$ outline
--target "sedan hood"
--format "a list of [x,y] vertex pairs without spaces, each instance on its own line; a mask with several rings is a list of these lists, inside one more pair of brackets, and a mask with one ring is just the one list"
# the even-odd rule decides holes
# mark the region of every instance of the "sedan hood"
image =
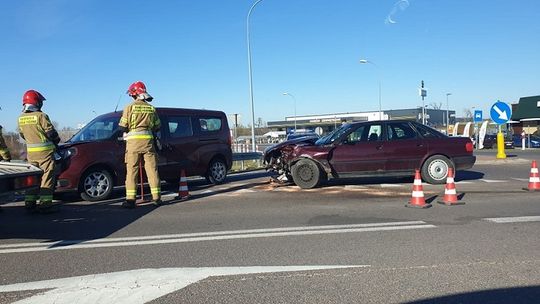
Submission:
[[312,145],[317,141],[318,137],[312,136],[305,136],[307,137],[302,137],[290,140],[284,141],[280,143],[273,145],[269,147],[264,150],[264,154],[266,154],[279,149],[285,146],[290,145],[294,145],[303,144]]

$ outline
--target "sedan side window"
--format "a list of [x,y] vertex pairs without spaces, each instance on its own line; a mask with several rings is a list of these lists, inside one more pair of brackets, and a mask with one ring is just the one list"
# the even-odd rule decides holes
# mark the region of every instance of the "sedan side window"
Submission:
[[388,140],[398,140],[413,139],[417,137],[417,133],[416,132],[409,124],[405,123],[389,123],[387,129],[388,127]]
[[361,126],[352,132],[347,136],[347,143],[353,144],[360,142],[377,141],[382,140],[382,129],[381,125],[370,125],[368,126]]
[[362,137],[365,129],[365,126],[360,126],[355,130],[350,133],[347,137],[346,143],[353,144],[362,141]]
[[190,117],[184,116],[173,116],[169,117],[168,124],[168,130],[171,138],[179,138],[192,136],[193,132]]

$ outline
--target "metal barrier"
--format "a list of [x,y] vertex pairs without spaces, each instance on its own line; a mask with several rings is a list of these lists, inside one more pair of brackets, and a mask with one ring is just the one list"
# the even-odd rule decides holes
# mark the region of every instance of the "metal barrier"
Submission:
[[[233,153],[233,162],[240,162],[240,171],[246,171],[247,167],[246,169],[245,161],[256,161],[256,167],[253,169],[257,169],[262,167],[262,153],[260,152],[247,152],[243,153]],[[235,167],[233,164],[233,168]]]

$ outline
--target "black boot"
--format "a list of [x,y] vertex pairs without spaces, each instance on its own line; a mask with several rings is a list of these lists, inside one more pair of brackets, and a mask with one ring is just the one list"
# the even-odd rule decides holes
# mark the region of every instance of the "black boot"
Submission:
[[124,208],[131,209],[135,208],[136,204],[135,206],[135,200],[127,200],[123,202],[121,206]]
[[37,205],[35,201],[25,201],[25,207],[27,211],[31,212],[36,210],[36,207]]
[[160,199],[155,199],[157,200],[153,200],[152,203],[154,206],[159,207],[157,206],[162,206],[163,204],[162,200]]

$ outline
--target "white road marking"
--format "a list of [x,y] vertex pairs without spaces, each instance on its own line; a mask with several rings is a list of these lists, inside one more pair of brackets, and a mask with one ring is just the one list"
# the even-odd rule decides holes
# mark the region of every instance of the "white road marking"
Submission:
[[392,188],[403,187],[406,185],[400,184],[381,184],[379,185],[383,188]]
[[506,180],[496,180],[484,179],[480,179],[481,181],[489,183],[500,183],[509,182]]
[[232,192],[238,194],[247,193],[253,193],[257,191],[250,189],[241,189],[239,190]]
[[14,292],[45,289],[52,289],[16,302],[20,304],[31,304],[35,303],[44,304],[69,304],[76,303],[80,304],[93,303],[143,304],[186,287],[201,280],[214,276],[243,275],[261,273],[292,272],[369,267],[371,265],[340,265],[330,266],[322,265],[320,266],[264,266],[242,267],[188,268],[174,268],[142,269],[110,273],[98,274],[8,285],[0,286],[0,292]]
[[131,246],[193,242],[238,239],[274,237],[307,235],[330,234],[357,232],[387,231],[412,229],[435,228],[436,226],[428,224],[422,221],[410,221],[406,222],[393,222],[362,224],[340,225],[313,226],[281,228],[259,229],[228,231],[223,231],[196,233],[146,236],[115,238],[109,238],[90,240],[67,240],[55,242],[41,243],[37,242],[31,243],[17,243],[0,245],[0,254],[60,250]]
[[484,218],[484,220],[493,222],[498,223],[507,223],[528,222],[536,222],[540,221],[540,216],[523,216],[519,217],[509,217],[489,218]]
[[530,179],[522,178],[511,178],[518,181],[528,182],[529,180]]
[[458,181],[454,183],[458,184],[474,184],[474,182],[468,181]]
[[347,189],[368,189],[368,187],[361,185],[345,185],[344,188]]

